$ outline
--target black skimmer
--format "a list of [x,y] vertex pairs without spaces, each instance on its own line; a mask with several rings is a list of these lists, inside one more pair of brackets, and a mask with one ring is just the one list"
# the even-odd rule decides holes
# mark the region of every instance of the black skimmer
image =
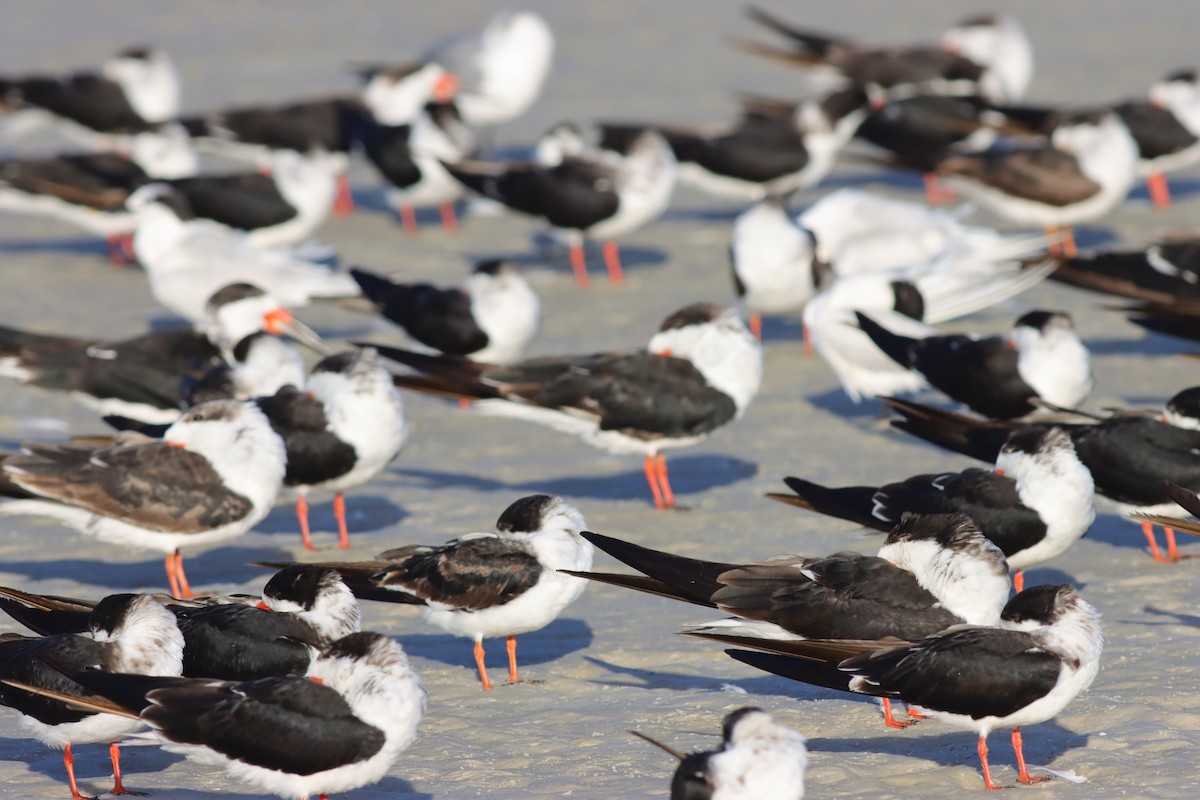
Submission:
[[1045,144],[951,156],[937,165],[937,174],[946,177],[950,185],[990,210],[1014,222],[1045,226],[1048,235],[1061,235],[1062,254],[1070,257],[1076,255],[1071,225],[1096,219],[1112,211],[1125,199],[1136,177],[1137,147],[1124,122],[1113,112],[1081,112],[1064,116]]
[[456,163],[467,158],[475,150],[474,134],[463,123],[456,106],[451,103],[430,103],[425,109],[403,124],[390,125],[365,123],[359,136],[363,153],[377,169],[385,182],[385,197],[394,210],[406,233],[416,233],[417,227],[416,208],[434,206],[439,208],[444,229],[453,233],[458,224],[454,204],[464,195],[464,185],[446,170],[444,163]]
[[1013,583],[1018,592],[1024,588],[1024,570],[1060,556],[1087,532],[1095,518],[1094,485],[1092,475],[1079,459],[1070,438],[1060,427],[1018,429],[1011,433],[998,456],[996,471],[971,468],[961,472],[920,475],[882,486],[827,487],[792,476],[784,480],[794,494],[768,494],[772,499],[884,531],[891,531],[906,513],[929,514],[962,513],[968,515],[1004,554],[1015,573]]
[[1157,242],[1138,249],[1107,250],[1063,260],[1050,279],[1097,292],[1143,301],[1155,307],[1170,308],[1200,303],[1200,240],[1192,234],[1170,237],[1164,237]]
[[47,516],[104,541],[163,550],[171,593],[179,598],[192,595],[182,565],[181,547],[212,544],[241,536],[268,514],[282,485],[287,462],[283,443],[261,411],[251,402],[224,400],[194,406],[167,429],[163,442],[145,439],[130,443],[94,446],[79,444],[27,444],[22,454],[6,457],[2,467],[7,481],[35,497],[0,503],[0,514],[31,514]]
[[440,65],[459,80],[456,100],[467,124],[478,127],[494,127],[520,116],[535,102],[549,73],[554,47],[553,32],[542,17],[531,11],[503,10],[492,17],[482,31],[457,35],[434,46],[426,54],[425,59]]
[[[285,674],[305,674],[319,649],[360,629],[360,604],[335,570],[310,565],[295,565],[282,569],[267,582],[256,605],[254,596],[223,596],[185,600],[161,596],[154,597],[174,614],[183,637],[182,676],[225,680],[249,680]],[[17,621],[43,635],[87,632],[89,616],[98,603],[72,598],[38,595],[0,586],[0,606]]]
[[784,195],[816,184],[828,174],[840,149],[850,138],[866,115],[869,99],[865,91],[858,87],[834,93],[818,101],[811,100],[795,104],[752,102],[736,125],[723,128],[688,128],[654,125],[603,124],[604,143],[616,143],[649,127],[661,132],[675,153],[680,179],[713,194],[754,201],[773,195]]
[[261,287],[289,307],[304,305],[314,298],[354,297],[359,294],[357,285],[350,277],[281,249],[256,247],[246,234],[203,220],[197,220],[181,194],[163,184],[151,184],[138,190],[129,198],[128,205],[138,218],[133,247],[138,260],[146,271],[151,291],[159,302],[185,318],[193,321],[202,318],[205,300],[217,289],[230,283],[247,282]]
[[892,331],[915,339],[939,334],[931,326],[993,305],[1041,282],[1054,268],[1054,261],[990,263],[970,256],[961,261],[951,253],[932,261],[903,269],[853,274],[838,278],[806,304],[803,316],[807,343],[832,367],[845,393],[856,402],[871,397],[918,391],[926,385],[923,376],[894,362],[857,325],[855,313],[865,312]]
[[1195,69],[1172,72],[1150,88],[1147,101],[1135,101],[1119,105],[1116,109],[1129,127],[1138,145],[1140,155],[1139,171],[1146,179],[1155,206],[1164,207],[1170,204],[1169,187],[1164,173],[1180,169],[1195,163],[1200,157],[1200,77]]
[[714,750],[684,754],[640,732],[633,733],[676,757],[680,761],[671,783],[671,800],[760,800],[768,797],[774,800],[804,800],[805,773],[808,757],[805,737],[796,731],[778,723],[766,711],[753,707],[743,707],[727,714],[722,723],[722,745]]
[[71,392],[74,397],[104,414],[117,414],[154,424],[173,423],[184,408],[206,399],[233,397],[244,399],[272,393],[284,384],[303,384],[304,364],[296,350],[275,338],[283,335],[316,348],[325,347],[318,336],[263,291],[248,284],[231,284],[215,292],[206,304],[204,320],[196,326],[112,341],[45,335],[0,327],[0,375],[46,389]]
[[666,141],[655,131],[645,130],[623,148],[623,155],[566,158],[551,167],[529,162],[498,164],[465,160],[445,168],[468,188],[517,211],[544,219],[550,226],[563,232],[569,239],[571,261],[576,280],[582,287],[588,284],[583,247],[584,238],[605,240],[604,256],[610,279],[617,284],[623,278],[615,238],[634,231],[660,216],[668,205],[675,181],[676,159]]
[[[687,628],[686,633],[716,632],[739,636],[773,639],[809,638],[880,639],[888,637],[921,638],[957,624],[995,624],[1012,588],[1005,557],[965,515],[908,515],[897,525],[875,557],[845,551],[822,558],[781,556],[756,564],[719,563],[686,558],[589,532],[583,535],[602,550],[642,574],[572,572],[581,577],[726,611],[735,617]],[[893,718],[889,702],[884,704],[884,719],[888,727],[907,727]]]
[[675,504],[663,451],[696,444],[715,430],[739,418],[757,394],[762,378],[762,349],[734,311],[701,302],[683,308],[665,319],[645,349],[576,356],[534,358],[505,366],[484,364],[456,357],[425,355],[379,346],[380,354],[428,374],[424,376],[395,376],[398,386],[477,401],[470,408],[488,414],[520,418],[575,435],[592,445],[614,453],[637,453],[645,455],[644,470],[657,508],[673,508]]
[[30,638],[8,633],[0,644],[0,703],[21,713],[23,726],[32,736],[50,747],[62,749],[73,800],[86,800],[76,785],[72,744],[109,743],[114,776],[113,795],[142,794],[127,790],[122,783],[117,740],[141,727],[141,722],[112,714],[85,711],[14,686],[10,682],[67,694],[85,693],[85,689],[59,670],[80,671],[94,668],[146,675],[179,676],[182,666],[184,642],[173,615],[148,595],[116,594],[100,602],[87,616],[84,632]]
[[137,133],[177,117],[182,86],[177,70],[166,53],[155,48],[129,48],[105,61],[98,70],[72,72],[50,76],[0,77],[0,108],[67,124],[66,130],[90,145],[109,144],[114,135]]
[[350,274],[382,316],[405,330],[412,339],[445,354],[467,356],[485,363],[507,364],[520,358],[537,332],[540,319],[540,301],[515,264],[497,260],[479,262],[463,286],[444,289],[425,283],[401,283],[361,269],[351,269]]
[[978,733],[978,751],[986,790],[995,789],[988,762],[987,735],[997,728],[1011,728],[1020,784],[1048,781],[1050,776],[1030,776],[1024,757],[1020,728],[1050,720],[1091,685],[1097,673],[1103,644],[1099,612],[1068,585],[1035,587],[1018,594],[1005,607],[999,627],[962,626],[912,643],[815,641],[771,641],[703,634],[707,637],[767,651],[729,650],[730,656],[749,665],[788,678],[830,688],[905,701],[919,707],[924,715]]
[[[360,598],[422,606],[425,620],[455,635],[474,638],[474,658],[484,691],[493,687],[487,675],[482,639],[505,635],[507,642],[510,682],[520,682],[516,658],[516,636],[544,628],[584,591],[588,582],[561,572],[565,570],[590,570],[594,547],[580,535],[587,528],[581,513],[561,498],[534,494],[512,503],[497,520],[495,533],[471,533],[438,546],[411,545],[390,550],[367,562],[322,564],[341,572],[350,587]],[[262,566],[287,566],[276,562]]]
[[344,491],[362,485],[380,473],[397,456],[407,440],[408,430],[401,394],[392,383],[391,373],[380,366],[374,348],[363,348],[327,356],[312,369],[304,392],[285,386],[274,395],[255,400],[287,447],[287,468],[283,486],[297,494],[297,515],[306,549],[313,550],[309,529],[307,494],[314,489],[336,492],[333,506],[338,527],[340,547],[349,547]]
[[357,788],[379,781],[413,740],[427,704],[427,695],[400,644],[376,632],[360,632],[341,638],[321,650],[306,676],[292,675],[237,683],[193,678],[154,678],[96,671],[79,672],[73,676],[86,687],[85,693],[70,688],[49,693],[78,707],[110,713],[150,725],[165,749],[183,753],[204,763],[219,765],[231,776],[283,798],[308,798]]
[[982,15],[964,19],[943,34],[940,44],[887,47],[864,46],[847,39],[798,28],[758,8],[748,7],[750,18],[789,40],[790,48],[754,43],[742,44],[747,51],[801,67],[818,92],[852,84],[874,84],[889,90],[904,92],[935,92],[941,94],[983,94],[996,102],[1014,102],[1022,97],[1032,76],[1033,66],[1032,46],[1021,25],[1012,17],[1005,15]]
[[[1164,489],[1164,481],[1171,481],[1189,489],[1200,489],[1200,468],[1193,452],[1200,448],[1200,388],[1188,388],[1170,398],[1162,415],[1126,414],[1084,424],[1058,424],[1070,435],[1080,460],[1092,474],[1097,494],[1111,501],[1120,515],[1138,512],[1160,515],[1178,513],[1178,505]],[[886,401],[899,415],[892,425],[937,445],[985,461],[994,462],[1007,436],[1017,427],[1027,427],[1029,423],[1000,423],[890,398]],[[1161,563],[1181,559],[1172,529],[1166,528],[1167,556],[1161,555],[1150,524],[1144,521],[1142,527],[1153,558]]]
[[730,246],[730,256],[734,286],[741,306],[748,315],[750,329],[758,339],[762,339],[762,314],[799,314],[823,282],[830,267],[816,257],[816,241],[812,232],[803,227],[790,215],[785,198],[768,197],[738,216],[734,223]]
[[170,179],[193,175],[198,167],[198,159],[185,132],[179,125],[165,125],[158,128],[123,137],[122,152],[66,154],[45,158],[7,160],[0,162],[0,210],[57,218],[107,239],[113,263],[124,263],[132,258],[130,237],[135,227],[134,215],[124,206],[128,193],[155,179]]
[[1075,331],[1073,321],[1067,312],[1037,310],[1025,314],[1016,320],[1012,333],[1006,336],[982,337],[962,334],[910,337],[894,333],[862,312],[856,312],[859,326],[880,349],[900,365],[919,373],[929,384],[976,412],[993,419],[1007,419],[1024,416],[1044,407],[1045,402],[1056,408],[1078,409],[1095,386],[1090,353]]

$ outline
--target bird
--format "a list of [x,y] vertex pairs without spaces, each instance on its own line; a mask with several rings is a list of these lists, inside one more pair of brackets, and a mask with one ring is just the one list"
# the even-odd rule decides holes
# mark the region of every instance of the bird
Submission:
[[734,285],[740,306],[747,312],[749,328],[758,340],[762,339],[762,314],[800,313],[824,281],[831,267],[816,257],[816,239],[812,232],[802,226],[790,215],[785,198],[772,196],[753,205],[735,219],[730,244],[730,258]]
[[[1135,312],[1145,308],[1162,309],[1163,314],[1153,313],[1151,317],[1169,317],[1167,311],[1179,309],[1179,316],[1186,316],[1187,305],[1200,303],[1200,242],[1195,235],[1165,236],[1143,247],[1105,249],[1072,258],[1063,258],[1050,278],[1055,281],[1097,292],[1144,302],[1145,306],[1134,307]],[[1151,327],[1155,319],[1150,318],[1150,324],[1138,323],[1163,332],[1171,332]]]
[[807,750],[805,736],[775,721],[770,714],[757,707],[743,707],[728,713],[722,723],[722,744],[718,749],[685,754],[640,732],[633,733],[675,757],[679,762],[671,783],[671,800],[752,800],[769,797],[773,800],[803,800],[805,771],[807,767]]
[[[285,674],[304,674],[321,647],[360,629],[360,604],[335,570],[309,565],[295,565],[279,570],[265,585],[260,596],[218,596],[185,600],[156,594],[153,598],[174,615],[183,637],[182,676],[244,681]],[[35,594],[0,586],[0,607],[17,621],[43,636],[86,632],[91,611],[104,602]]]
[[926,386],[924,377],[894,362],[856,323],[856,313],[864,312],[893,331],[909,337],[933,336],[939,333],[931,325],[989,307],[1041,282],[1054,268],[1054,261],[1004,262],[997,264],[971,259],[962,265],[951,255],[907,268],[847,275],[832,282],[805,305],[803,316],[806,338],[816,352],[832,368],[844,392],[856,403],[871,397],[918,391]]
[[755,98],[749,100],[740,120],[730,126],[690,128],[655,124],[603,123],[604,142],[617,143],[647,129],[659,130],[669,144],[677,161],[680,180],[714,195],[758,202],[769,195],[782,195],[813,186],[828,174],[841,147],[847,142],[866,115],[869,102],[868,94],[858,86],[823,97],[794,104]]
[[[977,748],[986,790],[998,789],[991,776],[985,737],[997,727],[1011,728],[1020,784],[1048,781],[1050,776],[1030,776],[1024,757],[1020,728],[1051,719],[1094,682],[1104,641],[1098,611],[1068,585],[1032,587],[1019,594],[1006,604],[999,627],[960,626],[915,642],[871,642],[734,640],[736,644],[766,651],[736,650],[725,651],[740,662],[781,676],[830,688],[902,700],[920,707],[923,714],[946,723],[975,731],[979,736]],[[706,638],[731,641],[717,633]]]
[[966,513],[979,527],[980,531],[1001,549],[1015,573],[1013,583],[1018,593],[1024,587],[1024,570],[1060,556],[1087,532],[1095,518],[1094,483],[1090,471],[1080,462],[1068,433],[1054,426],[1013,430],[997,457],[995,471],[972,468],[961,472],[919,475],[886,485],[831,488],[790,476],[784,481],[795,494],[767,494],[771,499],[889,532],[905,513]]
[[762,348],[733,310],[697,302],[666,317],[646,348],[587,355],[540,357],[502,366],[479,363],[458,357],[424,355],[378,345],[380,354],[422,372],[427,376],[396,376],[394,380],[399,387],[474,400],[470,409],[486,414],[519,418],[571,434],[612,453],[643,453],[645,474],[657,509],[676,506],[663,451],[698,443],[715,430],[739,418],[757,394],[762,378]]
[[257,406],[245,401],[220,400],[198,405],[183,413],[167,430],[163,441],[141,438],[136,442],[105,445],[26,443],[21,454],[5,457],[2,466],[3,478],[31,499],[17,499],[0,504],[0,514],[30,514],[47,516],[106,542],[161,549],[167,553],[165,565],[172,595],[179,597],[192,595],[184,572],[180,547],[211,544],[241,536],[268,514],[282,485],[286,466],[285,446]]
[[96,605],[88,614],[79,633],[65,633],[34,638],[8,634],[0,642],[0,703],[22,714],[21,723],[28,733],[48,746],[61,749],[73,800],[85,800],[75,783],[73,745],[108,742],[114,774],[113,795],[141,794],[124,788],[120,768],[118,739],[142,726],[140,722],[109,713],[81,711],[62,702],[13,686],[14,682],[33,688],[69,693],[85,691],[60,670],[79,671],[91,668],[159,676],[177,676],[181,673],[184,643],[174,616],[148,595],[113,594]]
[[990,418],[1007,419],[1027,415],[1047,405],[1060,408],[1077,409],[1086,399],[1095,385],[1089,350],[1077,335],[1071,315],[1061,311],[1034,310],[1018,317],[1010,335],[985,337],[959,334],[912,337],[895,334],[860,311],[856,313],[859,326],[881,350],[900,365],[918,373],[931,385],[972,410]]
[[325,357],[315,365],[308,378],[305,391],[283,386],[273,396],[256,398],[256,403],[283,441],[287,452],[287,468],[283,481],[284,487],[297,495],[297,513],[305,549],[314,549],[309,531],[307,494],[314,489],[335,491],[334,510],[339,533],[339,547],[349,547],[344,491],[361,485],[374,478],[396,458],[409,437],[402,396],[394,386],[390,372],[381,366],[374,348],[357,348]]
[[615,239],[641,227],[660,216],[668,206],[675,181],[676,159],[661,134],[647,129],[632,139],[619,155],[591,155],[565,158],[553,167],[529,162],[494,163],[465,160],[444,167],[468,188],[511,209],[543,219],[552,229],[562,231],[569,241],[571,266],[578,285],[588,286],[583,244],[585,239],[605,240],[604,257],[611,282],[618,283],[624,280]]
[[74,674],[88,691],[73,697],[70,691],[52,694],[85,708],[105,711],[148,724],[165,748],[222,768],[230,776],[283,798],[302,798],[355,789],[381,780],[413,741],[427,705],[427,694],[400,644],[379,633],[359,631],[325,646],[306,676],[292,675],[237,682],[190,678],[156,678],[92,671]]
[[364,123],[358,137],[362,152],[383,178],[385,197],[407,233],[416,233],[418,226],[415,208],[433,206],[439,207],[443,228],[449,232],[457,230],[457,218],[454,204],[465,194],[464,185],[447,171],[442,162],[453,164],[468,158],[475,151],[475,135],[463,122],[457,106],[451,102],[428,104],[414,116],[402,122],[384,124],[378,119]]
[[43,389],[70,392],[75,399],[103,414],[116,414],[155,424],[174,423],[183,409],[207,399],[246,398],[271,393],[284,384],[303,382],[305,368],[298,352],[278,338],[283,336],[322,350],[326,347],[318,335],[280,306],[279,301],[251,284],[240,283],[227,285],[214,292],[205,305],[203,320],[198,325],[148,333],[120,341],[48,335],[0,327],[0,375]]
[[82,70],[53,75],[0,76],[0,109],[28,118],[33,117],[37,122],[24,122],[29,127],[39,127],[38,122],[50,120],[85,145],[107,149],[115,136],[143,131],[157,124],[170,121],[178,115],[181,92],[181,80],[173,62],[165,51],[152,47],[131,47],[117,53],[93,70]]
[[1147,180],[1152,200],[1156,206],[1164,207],[1170,204],[1169,188],[1164,172],[1185,168],[1200,159],[1200,77],[1195,69],[1184,69],[1172,72],[1150,87],[1146,101],[1131,101],[1117,107],[1137,142],[1140,156],[1139,171]]
[[[752,564],[720,563],[682,557],[591,532],[583,534],[587,540],[641,575],[577,571],[573,575],[725,611],[734,617],[689,627],[683,633],[715,632],[742,637],[777,639],[807,638],[846,639],[921,638],[957,624],[995,624],[1012,588],[1006,559],[998,547],[982,535],[970,517],[960,514],[905,514],[874,557],[846,551],[815,558],[787,555]],[[900,728],[909,724],[894,719],[889,702],[883,704],[885,725]]]
[[468,279],[459,287],[441,288],[425,283],[405,283],[359,268],[350,269],[350,273],[366,297],[381,315],[404,330],[414,340],[444,354],[469,357],[482,362],[498,364],[512,363],[521,357],[538,331],[540,316],[540,301],[516,264],[492,259],[476,263]]
[[525,113],[537,99],[549,74],[554,50],[554,35],[545,19],[532,11],[502,10],[495,14],[481,31],[457,34],[432,46],[424,55],[423,60],[438,64],[457,79],[456,101],[468,126],[488,128],[506,123]]
[[[498,518],[494,533],[470,533],[438,546],[410,545],[382,552],[373,561],[321,564],[339,571],[359,598],[423,606],[423,619],[453,634],[474,638],[474,657],[484,692],[492,688],[484,660],[483,638],[506,636],[510,683],[520,682],[516,656],[516,636],[544,628],[586,589],[587,581],[565,574],[562,570],[586,570],[591,568],[594,547],[580,534],[587,528],[582,513],[560,497],[533,494],[513,502]],[[287,566],[279,561],[260,564],[269,567]]]
[[194,214],[180,194],[163,185],[152,184],[135,191],[126,203],[138,217],[133,250],[146,272],[152,294],[160,303],[186,319],[197,320],[203,315],[203,303],[217,288],[233,282],[249,282],[272,294],[288,307],[305,305],[314,298],[355,297],[358,293],[358,287],[350,277],[277,248],[270,249],[254,246],[246,235],[206,221],[193,219]]
[[48,157],[7,159],[0,162],[0,209],[14,213],[44,216],[62,220],[106,239],[111,263],[124,264],[132,258],[130,237],[135,227],[134,215],[124,206],[129,194],[137,188],[156,179],[170,179],[193,175],[198,168],[198,157],[182,127],[169,124],[122,137],[121,152],[64,153]]
[[1122,203],[1136,179],[1137,147],[1124,122],[1114,112],[1081,112],[1065,115],[1044,144],[949,156],[937,165],[936,174],[945,177],[949,185],[986,208],[1014,222],[1045,226],[1047,235],[1059,237],[1062,254],[1070,258],[1077,253],[1070,226],[1104,216]]
[[[1167,479],[1190,489],[1200,489],[1200,475],[1193,451],[1200,447],[1200,386],[1177,391],[1162,411],[1151,415],[1132,413],[1074,423],[1055,422],[1069,434],[1079,458],[1093,476],[1096,491],[1121,516],[1137,512],[1162,515],[1178,513],[1178,505],[1163,488]],[[1032,424],[995,422],[924,406],[908,401],[891,398],[885,401],[899,417],[893,419],[892,426],[937,445],[984,461],[993,462],[1011,430]],[[1150,522],[1140,520],[1154,561],[1169,562],[1184,557],[1178,551],[1173,530],[1166,528],[1167,555],[1160,553]]]

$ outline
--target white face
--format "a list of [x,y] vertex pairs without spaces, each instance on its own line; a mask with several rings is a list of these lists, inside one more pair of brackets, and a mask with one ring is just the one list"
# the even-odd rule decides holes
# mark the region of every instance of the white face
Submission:
[[166,179],[191,176],[196,173],[199,167],[199,159],[185,130],[179,125],[172,124],[164,126],[158,131],[147,131],[130,137],[128,147],[130,158],[134,161],[152,177]]
[[727,309],[714,320],[701,324],[694,324],[657,333],[650,341],[648,348],[651,353],[667,354],[689,360],[704,376],[710,385],[727,394],[733,399],[740,413],[744,411],[759,389],[762,375],[762,349],[734,309]]
[[206,308],[206,320],[202,327],[205,333],[214,343],[223,348],[231,348],[248,335],[268,329],[268,316],[282,311],[280,304],[274,297],[264,294],[226,303],[213,311]]
[[382,73],[375,75],[363,88],[361,96],[378,123],[391,126],[407,124],[413,120],[433,97],[435,89],[446,76],[445,70],[437,64],[429,63],[418,70],[400,78]]

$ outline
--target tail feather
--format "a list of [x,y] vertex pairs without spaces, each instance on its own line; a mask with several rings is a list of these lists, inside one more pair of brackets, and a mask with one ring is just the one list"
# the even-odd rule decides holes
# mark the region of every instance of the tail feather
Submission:
[[43,636],[87,631],[92,604],[71,598],[37,595],[6,587],[0,587],[0,608],[21,625]]
[[783,480],[795,494],[795,498],[785,495],[768,495],[768,497],[822,514],[839,518],[881,531],[891,531],[895,524],[874,517],[871,512],[874,507],[874,496],[878,488],[864,486],[832,488],[794,477],[787,477]]
[[859,326],[886,355],[902,367],[912,368],[914,349],[920,340],[894,333],[878,323],[862,312],[855,311]]
[[[566,574],[606,584],[628,588],[671,599],[695,603],[699,602],[694,598],[684,594],[661,581],[642,575],[635,575],[567,570],[560,570]],[[706,605],[714,605],[710,603],[702,603]]]
[[[307,566],[321,567],[337,571],[345,584],[358,599],[380,602],[420,605],[424,605],[424,601],[406,593],[380,587],[371,581],[372,576],[382,570],[396,565],[394,561],[381,559],[359,562],[303,562]],[[280,569],[299,564],[301,562],[254,562],[252,566]]]
[[396,285],[386,277],[358,268],[350,268],[349,273],[361,289],[363,294],[380,310],[384,309],[389,303],[389,295],[395,290]]
[[1165,481],[1165,489],[1169,497],[1188,512],[1194,516],[1200,517],[1200,497],[1196,492],[1170,481]]
[[772,14],[754,6],[747,6],[746,13],[749,18],[775,32],[788,38],[797,44],[811,51],[818,56],[825,56],[833,46],[842,42],[840,38],[814,32],[795,27]]
[[782,677],[807,684],[837,691],[850,692],[849,685],[851,677],[837,669],[836,665],[817,661],[810,661],[782,655],[748,650],[726,649],[726,654],[738,661],[760,670]]
[[994,425],[988,421],[889,397],[880,399],[900,415],[892,419],[892,426],[940,447],[993,464],[1006,439],[1011,426]]
[[[656,593],[704,606],[715,607],[710,598],[723,585],[717,581],[719,575],[738,566],[734,564],[711,562],[688,558],[650,549],[618,539],[591,532],[582,532],[583,536],[604,552],[661,584],[664,590]],[[653,590],[631,585],[644,591]]]

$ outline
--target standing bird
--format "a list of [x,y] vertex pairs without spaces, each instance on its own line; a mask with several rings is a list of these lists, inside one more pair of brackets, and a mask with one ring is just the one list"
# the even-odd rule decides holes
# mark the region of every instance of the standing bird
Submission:
[[946,176],[950,185],[990,210],[1016,223],[1042,225],[1050,236],[1061,236],[1062,254],[1070,258],[1076,255],[1071,225],[1100,218],[1117,207],[1124,200],[1136,178],[1138,150],[1126,124],[1113,112],[1081,112],[1065,116],[1044,145],[951,156],[938,165],[937,174]]
[[883,485],[830,488],[791,476],[784,481],[795,494],[768,494],[772,499],[888,532],[908,513],[925,514],[965,513],[979,526],[980,531],[1002,550],[1015,574],[1012,581],[1018,592],[1024,587],[1023,571],[1061,555],[1087,532],[1095,518],[1095,493],[1092,475],[1079,459],[1069,436],[1060,427],[1019,429],[1010,434],[998,456],[996,470],[967,469],[962,472],[915,476],[900,482]]
[[[484,691],[491,688],[484,661],[483,638],[506,636],[510,682],[520,682],[516,657],[516,636],[543,628],[558,617],[562,610],[581,595],[588,582],[562,572],[590,570],[594,549],[580,534],[587,526],[581,513],[561,498],[533,494],[513,502],[497,520],[494,533],[470,533],[438,546],[409,545],[381,553],[373,561],[321,564],[339,571],[359,598],[422,606],[425,620],[453,634],[475,639],[474,656]],[[282,563],[264,563],[271,567],[289,566]]]
[[662,451],[698,443],[714,431],[740,417],[758,392],[762,376],[762,349],[733,310],[698,302],[667,316],[645,349],[577,356],[540,357],[501,367],[447,356],[429,356],[380,346],[381,354],[429,375],[394,377],[399,387],[473,400],[472,409],[482,413],[523,419],[578,436],[591,445],[616,453],[639,453],[645,455],[644,470],[657,508],[673,508],[675,503]]
[[1070,315],[1065,312],[1037,310],[1018,317],[1010,336],[939,335],[917,338],[896,334],[861,312],[856,313],[859,325],[879,348],[897,363],[918,373],[931,385],[980,414],[994,419],[1008,419],[1032,413],[1047,404],[1060,408],[1077,409],[1086,399],[1095,385],[1089,350],[1077,335]]
[[[734,643],[766,651],[729,650],[730,656],[749,665],[791,679],[835,689],[903,700],[920,707],[924,714],[949,724],[978,732],[978,752],[986,790],[995,790],[988,761],[987,734],[999,727],[1012,728],[1012,742],[1018,765],[1018,782],[1025,784],[1047,781],[1049,776],[1030,776],[1025,763],[1020,728],[1052,719],[1091,684],[1097,674],[1103,643],[1099,612],[1068,585],[1031,587],[1013,598],[1005,607],[999,627],[961,626],[913,643],[738,640]],[[706,637],[723,640],[719,634]]]
[[544,219],[551,228],[562,231],[569,240],[571,265],[578,285],[589,285],[583,246],[586,238],[604,240],[604,258],[611,282],[618,283],[624,280],[615,239],[640,228],[661,215],[668,206],[676,175],[676,159],[664,138],[652,129],[640,132],[619,154],[609,150],[565,158],[553,166],[519,162],[503,164],[467,161],[445,166],[451,174],[469,188],[516,211]]
[[540,301],[515,264],[498,260],[479,262],[463,286],[444,289],[425,283],[400,283],[362,269],[351,269],[350,274],[382,316],[405,330],[411,338],[446,355],[468,356],[484,363],[507,364],[520,358],[537,332],[540,314]]
[[80,71],[51,76],[0,76],[0,109],[42,122],[49,121],[63,126],[65,131],[86,145],[107,150],[114,139],[123,134],[137,133],[178,116],[182,83],[175,66],[165,51],[154,48],[129,48],[106,60],[97,71]]
[[397,457],[407,440],[408,430],[401,393],[393,386],[391,374],[379,365],[375,349],[365,348],[328,356],[311,370],[304,393],[292,387],[281,388],[275,395],[255,400],[285,444],[288,463],[283,485],[298,495],[296,509],[305,549],[313,550],[308,521],[307,493],[315,488],[336,492],[333,506],[339,533],[339,547],[349,547],[344,491],[370,481]]
[[680,762],[671,782],[670,800],[803,800],[805,771],[807,766],[806,740],[801,734],[777,722],[761,708],[743,707],[727,714],[722,723],[722,746],[714,750],[684,754],[639,732],[633,733],[676,757]]
[[93,671],[75,675],[88,690],[87,696],[72,696],[71,690],[53,694],[80,707],[111,712],[149,725],[167,749],[222,768],[231,776],[284,798],[295,799],[351,790],[379,781],[414,740],[428,697],[400,644],[378,633],[362,632],[346,636],[323,648],[306,675],[274,677],[236,683],[192,678],[153,678]]
[[69,694],[83,693],[85,689],[59,670],[78,672],[90,669],[162,676],[178,676],[182,668],[184,641],[174,616],[148,595],[116,594],[102,600],[87,616],[85,631],[30,638],[8,633],[0,643],[0,703],[21,713],[24,729],[44,744],[62,750],[73,800],[86,800],[76,785],[72,745],[109,742],[114,776],[113,795],[142,794],[126,789],[122,783],[117,740],[141,727],[139,721],[100,711],[82,711],[59,700],[32,693],[29,689],[42,689]]
[[253,403],[224,400],[201,404],[184,413],[166,432],[163,441],[141,439],[135,443],[98,446],[79,444],[26,444],[23,453],[3,460],[3,476],[24,498],[0,504],[0,514],[42,514],[105,541],[166,551],[166,573],[174,597],[192,596],[184,571],[180,547],[212,544],[241,536],[268,514],[282,485],[286,466],[285,446],[264,415]]

